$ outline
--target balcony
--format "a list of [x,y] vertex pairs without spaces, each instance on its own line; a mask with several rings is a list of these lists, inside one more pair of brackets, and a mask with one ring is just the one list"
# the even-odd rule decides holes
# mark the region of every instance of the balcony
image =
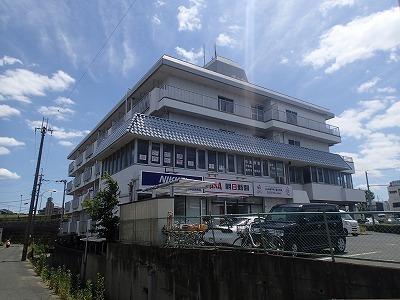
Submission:
[[74,211],[78,210],[80,202],[80,197],[74,197],[72,201],[72,207],[73,211]]
[[90,167],[86,169],[83,174],[83,181],[86,182],[90,181],[90,180],[92,176],[92,167]]
[[73,161],[69,164],[68,171],[69,176],[71,176],[75,169],[75,162]]
[[87,159],[91,157],[94,151],[94,143],[93,143],[86,149],[85,154],[85,159]]
[[71,192],[73,188],[73,180],[72,180],[68,182],[67,185],[67,193]]
[[76,163],[76,167],[78,167],[82,164],[83,160],[83,153],[82,153],[76,158],[75,165]]
[[64,210],[65,208],[65,213],[67,213],[71,212],[71,201],[67,202],[65,204]]
[[285,112],[274,109],[265,110],[262,105],[246,106],[238,104],[223,98],[218,98],[212,97],[191,91],[168,85],[164,85],[158,89],[159,91],[159,101],[165,98],[203,107],[241,117],[262,122],[267,122],[271,120],[279,121],[288,124],[313,130],[340,138],[340,132],[338,127],[327,124],[323,122],[320,122],[294,114],[288,114]]
[[351,202],[356,203],[361,202],[365,202],[365,192],[362,190],[344,188],[341,186],[325,184],[314,183],[304,184],[304,189],[307,193],[310,200],[319,201],[334,201],[339,203],[342,202],[346,203]]
[[80,186],[81,184],[81,179],[82,175],[80,175],[82,174],[78,175],[74,178],[73,182],[74,180],[74,187],[76,188]]
[[338,127],[334,126],[321,122],[299,116],[294,113],[290,113],[282,111],[275,109],[271,109],[266,111],[264,117],[264,121],[266,122],[271,120],[275,120],[301,127],[308,129],[310,129],[335,136],[340,137],[340,132]]

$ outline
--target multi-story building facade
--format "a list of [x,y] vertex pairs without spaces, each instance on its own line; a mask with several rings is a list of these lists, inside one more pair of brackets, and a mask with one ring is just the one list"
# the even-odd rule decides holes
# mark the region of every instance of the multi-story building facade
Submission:
[[340,129],[325,122],[335,116],[328,109],[248,83],[245,71],[235,63],[222,57],[215,58],[203,68],[168,56],[163,56],[137,83],[129,92],[77,146],[68,157],[72,161],[69,166],[68,175],[74,178],[68,184],[68,194],[73,196],[73,200],[65,204],[65,211],[72,216],[68,225],[69,231],[84,231],[87,217],[82,208],[82,201],[94,196],[101,186],[101,175],[107,171],[117,180],[121,191],[120,202],[125,203],[150,197],[147,188],[182,177],[214,183],[198,193],[174,194],[174,215],[197,216],[203,214],[248,213],[269,211],[274,204],[292,202],[329,202],[354,209],[354,203],[365,201],[364,191],[353,189],[352,178],[354,167],[352,160],[329,152],[330,146],[341,142]]
[[390,210],[399,211],[400,211],[400,180],[395,180],[397,181],[392,181],[387,188],[388,190],[388,199]]

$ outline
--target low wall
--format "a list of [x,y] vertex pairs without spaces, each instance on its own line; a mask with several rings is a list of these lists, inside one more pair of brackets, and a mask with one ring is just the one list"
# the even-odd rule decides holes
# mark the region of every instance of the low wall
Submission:
[[108,244],[106,264],[106,291],[109,299],[218,299],[315,299],[338,298],[400,298],[400,287],[397,282],[400,275],[400,269],[394,269],[346,263],[336,263],[299,258],[285,257],[235,251],[160,248],[128,244],[116,244]]

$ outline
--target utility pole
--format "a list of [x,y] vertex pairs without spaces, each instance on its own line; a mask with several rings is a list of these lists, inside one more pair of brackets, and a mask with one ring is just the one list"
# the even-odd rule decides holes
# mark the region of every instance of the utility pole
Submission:
[[20,217],[22,205],[22,200],[23,196],[21,193],[20,198],[20,205],[19,209],[18,218]]
[[32,226],[33,212],[35,201],[36,192],[38,181],[40,167],[42,155],[44,140],[45,136],[48,131],[52,134],[52,130],[48,128],[48,118],[46,121],[46,125],[43,117],[41,128],[35,128],[35,131],[40,129],[41,138],[36,167],[33,185],[30,205],[27,226],[26,224],[25,236],[22,254],[21,261],[26,261],[28,247],[30,240],[31,230]]
[[37,209],[39,197],[41,187],[43,180],[43,176],[42,172],[39,176],[39,180],[37,193],[36,196],[34,212],[33,219],[35,219],[37,213]]
[[56,182],[61,183],[63,183],[63,196],[62,207],[62,211],[60,219],[60,231],[62,234],[62,225],[64,214],[65,197],[66,193],[66,188],[67,180],[65,179],[61,180],[56,180]]
[[370,187],[368,178],[368,174],[366,170],[365,173],[366,179],[368,194],[368,196],[366,200],[368,201],[367,206],[368,204],[368,210],[372,209],[371,208],[371,203],[370,194],[371,190],[370,192]]

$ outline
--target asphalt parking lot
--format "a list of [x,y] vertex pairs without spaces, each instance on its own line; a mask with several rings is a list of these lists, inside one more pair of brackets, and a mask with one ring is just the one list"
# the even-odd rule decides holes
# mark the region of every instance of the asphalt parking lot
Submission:
[[[400,268],[400,235],[396,234],[381,233],[368,231],[364,234],[357,236],[348,236],[345,254],[335,255],[336,261],[343,261],[360,262],[361,258],[366,260],[362,263],[384,265],[388,263],[392,266],[396,266]],[[330,260],[330,256],[328,256],[317,259],[324,260]]]

